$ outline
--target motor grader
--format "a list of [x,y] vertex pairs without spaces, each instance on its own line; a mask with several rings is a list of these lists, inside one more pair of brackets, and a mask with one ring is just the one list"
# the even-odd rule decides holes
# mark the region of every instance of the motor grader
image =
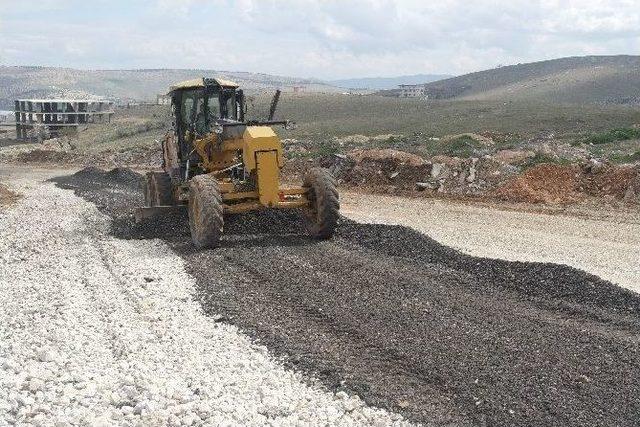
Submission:
[[172,85],[170,91],[173,127],[162,140],[163,170],[147,173],[143,184],[146,206],[135,211],[137,222],[175,208],[187,208],[191,235],[194,245],[199,248],[212,248],[218,245],[223,232],[225,215],[236,214],[264,209],[302,209],[308,232],[316,239],[328,239],[333,235],[339,215],[339,198],[334,178],[327,169],[311,168],[304,176],[301,187],[282,186],[280,172],[284,164],[283,148],[280,140],[271,127],[275,125],[289,126],[289,122],[273,120],[280,92],[276,91],[267,120],[245,120],[246,106],[244,93],[235,83],[217,78],[199,78]]

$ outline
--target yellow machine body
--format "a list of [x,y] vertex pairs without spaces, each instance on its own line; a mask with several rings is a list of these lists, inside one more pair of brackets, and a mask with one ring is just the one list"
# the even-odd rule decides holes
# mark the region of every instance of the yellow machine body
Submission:
[[339,219],[339,198],[335,179],[327,169],[315,167],[305,172],[300,186],[294,187],[282,185],[280,171],[284,165],[283,147],[279,138],[270,126],[282,125],[287,129],[291,122],[273,119],[281,91],[276,90],[266,120],[245,120],[246,107],[244,92],[234,83],[223,79],[202,77],[179,83],[170,87],[172,125],[162,142],[162,171],[148,171],[143,182],[145,206],[135,210],[134,215],[137,222],[175,210],[187,209],[192,240],[196,248],[207,249],[217,247],[224,230],[225,215],[270,208],[280,209],[301,208],[307,232],[316,239],[327,239],[333,236]]
[[200,139],[196,139],[193,143],[194,148],[201,158],[201,167],[209,173],[215,175],[239,163],[243,164],[245,173],[255,181],[255,191],[244,191],[237,189],[234,183],[227,179],[219,179],[219,184],[221,189],[225,212],[233,213],[242,212],[264,208],[292,208],[308,206],[309,202],[305,196],[307,190],[301,187],[291,188],[282,187],[280,181],[280,170],[284,164],[283,151],[281,141],[272,129],[267,126],[247,126],[241,135],[225,139],[223,135],[212,133]]

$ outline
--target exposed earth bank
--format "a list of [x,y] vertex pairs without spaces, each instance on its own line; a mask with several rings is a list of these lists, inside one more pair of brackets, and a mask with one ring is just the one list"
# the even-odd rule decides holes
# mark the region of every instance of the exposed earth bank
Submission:
[[537,426],[633,426],[639,424],[640,402],[632,397],[640,395],[640,363],[638,357],[640,330],[640,296],[594,276],[562,265],[514,262],[477,258],[452,250],[417,232],[400,226],[361,224],[343,219],[334,240],[316,243],[301,233],[300,217],[294,212],[265,212],[228,218],[221,249],[197,252],[192,247],[184,214],[136,225],[130,217],[133,207],[143,204],[136,175],[123,169],[107,172],[91,169],[56,180],[64,188],[70,188],[113,218],[111,233],[118,238],[137,239],[162,238],[184,261],[187,271],[194,276],[204,309],[240,327],[276,353],[286,356],[287,364],[321,379],[328,387],[356,392],[370,404],[398,411],[412,420],[441,425]]

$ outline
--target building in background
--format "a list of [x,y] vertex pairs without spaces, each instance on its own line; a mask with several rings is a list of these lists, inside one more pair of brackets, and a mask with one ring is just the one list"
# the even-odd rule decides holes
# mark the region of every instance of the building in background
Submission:
[[401,84],[399,87],[399,98],[406,98],[425,97],[426,95],[425,86],[420,84],[415,85],[405,84]]
[[159,94],[157,95],[156,104],[159,105],[171,105],[171,99],[170,95],[164,94]]
[[9,111],[0,111],[0,123],[6,123],[10,121],[13,121],[12,118],[14,114],[13,112]]
[[45,139],[58,136],[68,132],[75,133],[80,125],[88,125],[94,123],[101,123],[110,122],[114,112],[114,106],[112,101],[65,99],[21,99],[15,101],[14,116],[15,114],[16,137],[21,140],[38,139]]

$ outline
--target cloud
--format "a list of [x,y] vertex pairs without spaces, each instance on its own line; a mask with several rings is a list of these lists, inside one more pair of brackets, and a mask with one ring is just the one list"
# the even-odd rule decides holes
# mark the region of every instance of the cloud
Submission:
[[[592,54],[638,54],[640,47],[640,14],[636,0],[540,0],[536,1],[458,0],[423,1],[413,0],[237,0],[158,0],[154,3],[131,3],[124,0],[114,0],[110,3],[100,2],[103,9],[64,2],[46,1],[47,11],[37,10],[25,15],[10,10],[2,16],[3,33],[12,35],[0,44],[0,59],[4,63],[48,64],[90,68],[127,68],[146,67],[209,68],[331,78],[358,76],[410,74],[425,72],[462,73],[510,63],[526,62],[564,56]],[[19,30],[26,24],[43,28],[43,34],[74,34],[69,39],[35,38]],[[54,20],[47,15],[58,12]]]

